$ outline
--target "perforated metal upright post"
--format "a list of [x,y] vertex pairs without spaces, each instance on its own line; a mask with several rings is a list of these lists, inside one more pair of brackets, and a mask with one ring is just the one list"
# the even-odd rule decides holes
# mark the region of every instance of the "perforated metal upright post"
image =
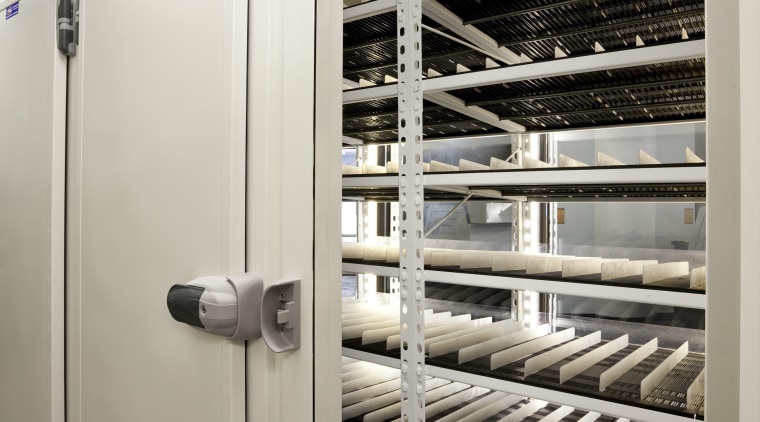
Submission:
[[422,112],[423,102],[422,79],[421,26],[422,9],[420,0],[398,0],[397,6],[398,66],[399,197],[400,219],[400,290],[401,368],[402,396],[401,407],[402,421],[423,422],[425,417],[424,305],[424,249],[422,153]]

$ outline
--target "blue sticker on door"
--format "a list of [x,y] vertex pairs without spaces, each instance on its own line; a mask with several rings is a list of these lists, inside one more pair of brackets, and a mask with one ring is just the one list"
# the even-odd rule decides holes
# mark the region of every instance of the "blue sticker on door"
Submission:
[[19,1],[17,1],[7,7],[5,17],[6,15],[6,20],[7,20],[17,15],[19,11]]

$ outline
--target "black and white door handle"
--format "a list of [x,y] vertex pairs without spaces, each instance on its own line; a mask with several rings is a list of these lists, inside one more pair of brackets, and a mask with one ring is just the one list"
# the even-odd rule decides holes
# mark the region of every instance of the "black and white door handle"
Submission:
[[263,336],[269,348],[276,352],[280,352],[300,348],[300,280],[287,280],[276,282],[264,288],[263,280],[253,272],[228,276],[210,276],[199,278],[185,284],[176,284],[171,287],[167,296],[167,306],[171,315],[174,319],[206,332],[226,337],[232,340],[253,340]]

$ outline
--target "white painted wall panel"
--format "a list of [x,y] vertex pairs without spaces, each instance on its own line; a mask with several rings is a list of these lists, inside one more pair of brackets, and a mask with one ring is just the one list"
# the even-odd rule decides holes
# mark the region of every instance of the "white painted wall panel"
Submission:
[[39,0],[24,0],[18,6],[18,13],[6,20],[6,7],[14,2],[0,1],[0,298],[3,316],[0,320],[0,420],[5,422],[46,421],[64,421],[63,365],[63,292],[64,200],[66,59],[57,53],[55,33],[55,2]]

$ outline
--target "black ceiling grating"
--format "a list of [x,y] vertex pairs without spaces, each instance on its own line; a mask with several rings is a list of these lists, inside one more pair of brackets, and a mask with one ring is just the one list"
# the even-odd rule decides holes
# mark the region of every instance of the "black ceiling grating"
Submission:
[[[398,121],[395,97],[366,103],[344,104],[343,135],[349,137],[363,140],[368,143],[374,143],[393,142],[397,141],[397,131]],[[426,139],[445,137],[500,133],[504,131],[441,106],[425,101],[423,117],[423,134]]]

